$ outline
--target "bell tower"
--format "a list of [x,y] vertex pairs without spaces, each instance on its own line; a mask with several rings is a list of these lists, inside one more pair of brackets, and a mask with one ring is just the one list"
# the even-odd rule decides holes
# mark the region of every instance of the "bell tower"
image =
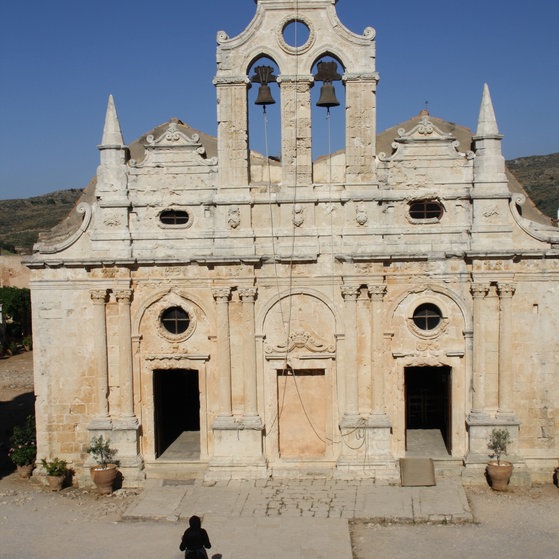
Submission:
[[[248,187],[250,180],[247,91],[251,84],[259,85],[258,105],[275,102],[269,92],[270,83],[278,82],[281,101],[281,184],[283,188],[312,186],[313,182],[311,89],[315,82],[323,82],[318,105],[329,110],[339,104],[333,86],[345,86],[345,182],[348,189],[374,180],[376,123],[376,86],[379,78],[375,68],[375,30],[368,26],[361,35],[349,31],[339,20],[335,8],[336,0],[256,0],[257,8],[254,18],[242,33],[231,39],[223,30],[217,34],[217,73],[214,81],[217,91],[218,112],[219,180],[220,189]],[[280,68],[277,76],[259,68],[257,76],[248,76],[253,63],[264,57],[270,59]],[[288,32],[294,26],[303,29],[304,39],[293,43]],[[326,56],[329,62],[319,62]]]

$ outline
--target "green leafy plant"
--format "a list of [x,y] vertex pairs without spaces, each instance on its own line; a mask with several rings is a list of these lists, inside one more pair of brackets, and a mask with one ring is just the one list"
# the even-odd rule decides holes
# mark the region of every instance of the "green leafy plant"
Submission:
[[105,440],[101,434],[97,437],[93,437],[91,440],[90,445],[87,451],[96,461],[102,469],[106,469],[109,463],[114,463],[114,457],[118,451],[110,447],[109,440]]
[[498,466],[500,464],[501,456],[507,454],[507,448],[511,441],[509,433],[507,429],[500,429],[494,428],[491,433],[487,447],[492,451],[489,457],[496,457]]
[[46,471],[48,476],[62,476],[66,474],[67,470],[67,462],[64,460],[60,460],[57,456],[55,458],[49,461],[42,459],[41,462],[43,467]]
[[35,463],[36,455],[36,438],[35,419],[33,415],[29,415],[23,425],[14,427],[12,436],[10,438],[11,447],[9,450],[8,455],[14,464],[18,466],[30,465]]

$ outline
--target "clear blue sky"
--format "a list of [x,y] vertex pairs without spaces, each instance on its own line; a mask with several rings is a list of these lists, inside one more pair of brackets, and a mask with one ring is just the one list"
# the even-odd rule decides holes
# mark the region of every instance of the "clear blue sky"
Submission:
[[[108,95],[113,93],[126,143],[175,116],[206,133],[216,134],[215,91],[211,81],[215,73],[215,34],[224,29],[232,38],[248,26],[256,8],[253,0],[4,0],[0,7],[0,199],[29,197],[60,189],[84,187],[95,173]],[[483,85],[489,82],[506,158],[559,152],[559,2],[552,0],[398,0],[338,0],[337,12],[345,26],[360,34],[369,25],[377,30],[377,66],[381,79],[378,90],[378,129],[383,130],[417,114],[428,99],[430,114],[475,129]]]

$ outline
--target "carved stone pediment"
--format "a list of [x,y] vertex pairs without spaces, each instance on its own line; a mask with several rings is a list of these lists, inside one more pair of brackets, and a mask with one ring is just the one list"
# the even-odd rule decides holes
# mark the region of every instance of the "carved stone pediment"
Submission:
[[168,124],[165,130],[157,137],[151,134],[146,137],[145,152],[145,157],[139,164],[132,160],[131,165],[135,167],[156,167],[165,166],[169,167],[178,166],[217,166],[217,158],[207,158],[205,148],[200,141],[200,136],[195,133],[190,136],[184,132],[181,128],[183,128],[179,122],[172,120]]
[[265,349],[266,353],[289,353],[295,350],[306,350],[315,353],[333,353],[335,350],[334,345],[328,345],[318,340],[309,333],[301,329],[299,329],[291,333],[288,340],[285,344],[271,345],[266,345]]
[[379,154],[379,160],[386,161],[408,159],[413,159],[426,156],[443,158],[451,158],[464,157],[471,160],[474,156],[473,152],[463,153],[459,152],[459,141],[451,134],[445,133],[440,129],[425,115],[411,130],[407,131],[403,128],[398,129],[398,135],[394,140],[392,147],[395,151],[391,156],[387,156],[384,152]]

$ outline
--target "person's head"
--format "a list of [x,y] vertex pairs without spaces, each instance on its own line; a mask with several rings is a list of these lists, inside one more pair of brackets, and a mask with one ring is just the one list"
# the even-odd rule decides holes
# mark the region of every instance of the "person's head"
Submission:
[[199,517],[195,515],[191,516],[189,520],[189,524],[190,528],[196,529],[200,529],[201,527],[201,521],[200,517]]

